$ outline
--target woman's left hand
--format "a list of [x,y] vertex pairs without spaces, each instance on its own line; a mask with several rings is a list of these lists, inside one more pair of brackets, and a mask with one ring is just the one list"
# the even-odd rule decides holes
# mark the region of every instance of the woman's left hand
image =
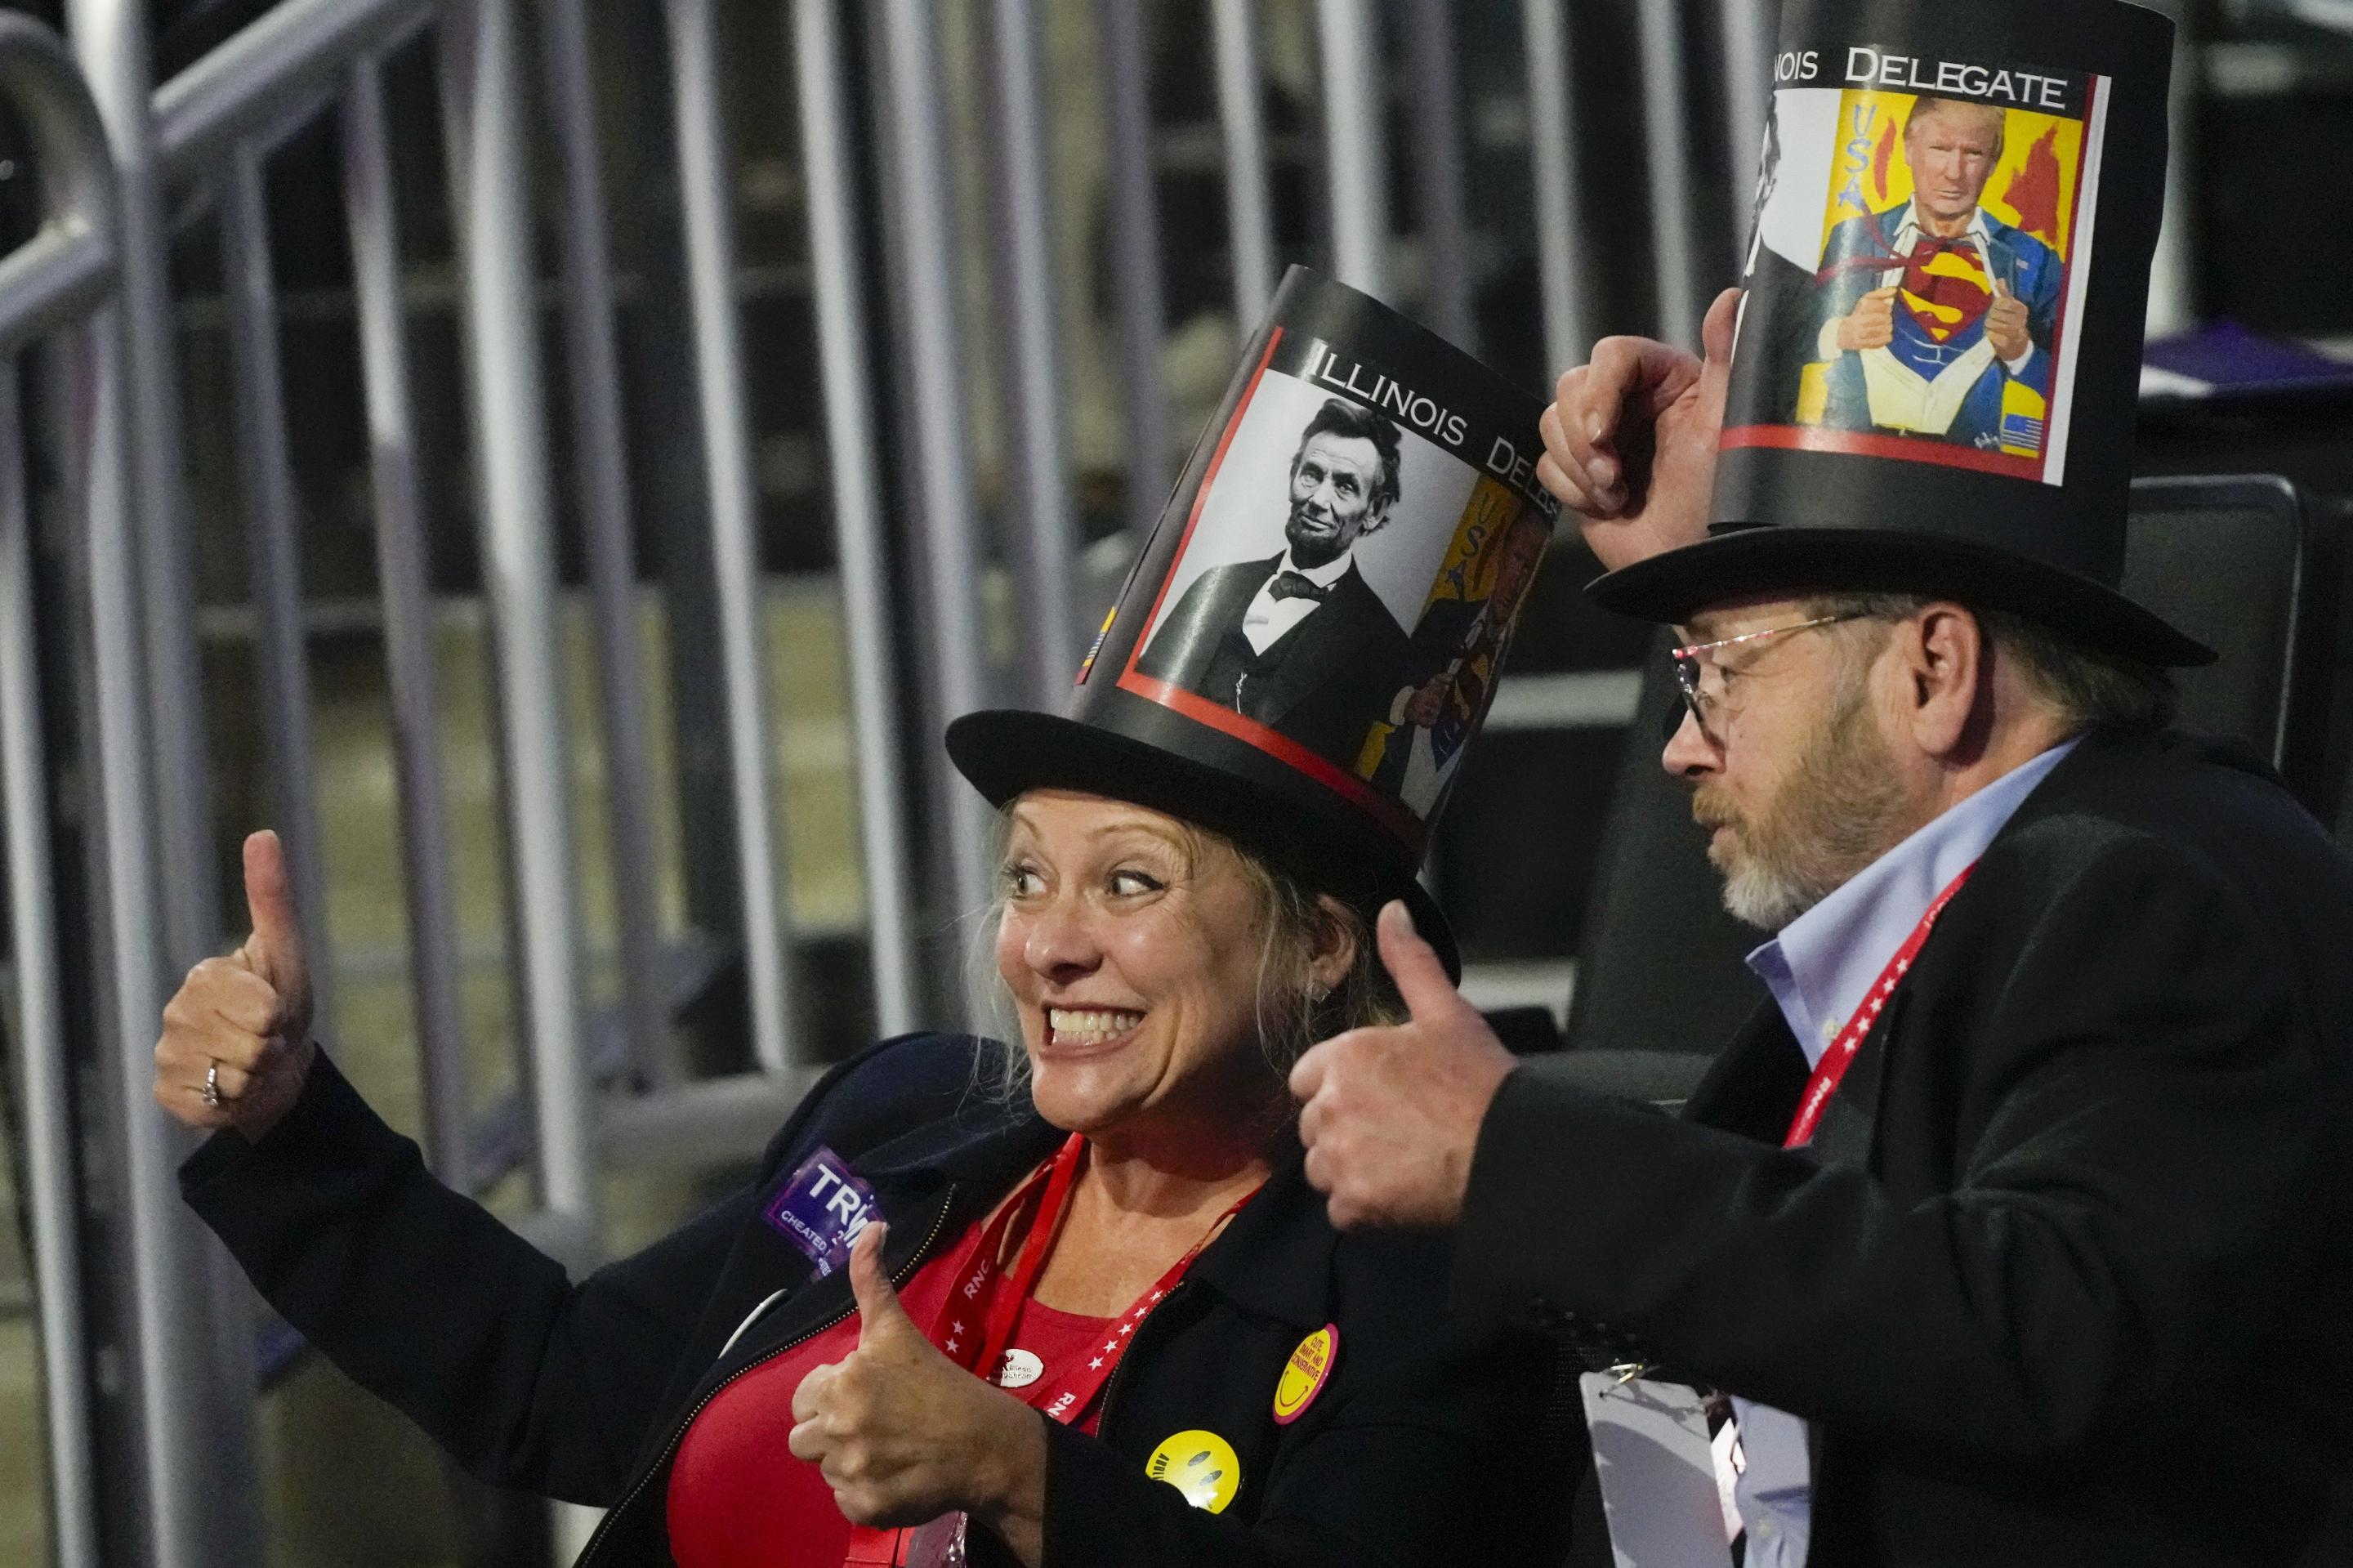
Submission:
[[885,1527],[914,1526],[957,1509],[997,1531],[1026,1560],[1036,1562],[1044,1507],[1046,1438],[1039,1413],[955,1363],[930,1343],[905,1311],[881,1265],[883,1224],[871,1224],[852,1245],[848,1268],[860,1319],[860,1345],[841,1361],[814,1368],[800,1383],[793,1399],[792,1454],[818,1465],[844,1516],[854,1523]]

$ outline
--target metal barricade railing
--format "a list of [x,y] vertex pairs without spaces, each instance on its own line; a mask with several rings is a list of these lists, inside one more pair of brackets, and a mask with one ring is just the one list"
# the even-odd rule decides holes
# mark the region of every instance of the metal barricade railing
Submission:
[[[57,930],[48,766],[43,736],[32,533],[17,395],[25,349],[62,331],[79,340],[56,354],[58,376],[87,402],[86,440],[69,454],[77,547],[94,555],[100,545],[127,549],[120,368],[111,299],[119,264],[114,182],[102,127],[68,51],[47,29],[18,15],[0,15],[0,88],[26,126],[43,196],[43,225],[35,237],[0,262],[0,792],[5,816],[9,923],[18,985],[15,1028],[22,1066],[25,1166],[47,1415],[50,1537],[58,1568],[96,1568],[99,1559],[94,1450],[85,1370],[84,1290],[77,1238],[76,1133]],[[111,780],[101,752],[91,782],[102,790]],[[120,597],[126,588],[118,570],[103,580]]]
[[[189,1141],[170,1129],[146,1095],[167,978],[228,935],[220,929],[195,655],[164,198],[166,181],[210,188],[218,215],[269,817],[282,831],[322,980],[333,973],[325,931],[301,586],[268,222],[269,143],[320,107],[339,118],[374,496],[426,1140],[436,1168],[462,1186],[484,1175],[467,1089],[446,808],[402,279],[379,58],[421,26],[432,25],[465,312],[484,592],[494,636],[513,928],[541,1215],[526,1228],[576,1264],[594,1256],[598,1113],[586,1042],[572,809],[556,648],[553,488],[526,169],[522,16],[516,0],[290,0],[266,14],[162,87],[146,80],[145,16],[127,0],[79,0],[70,9],[81,69],[37,25],[0,16],[0,89],[26,118],[50,220],[0,266],[0,328],[13,355],[62,322],[75,323],[58,399],[88,602],[78,606],[90,652],[87,774],[102,872],[109,1143],[119,1145],[136,1522],[111,1546],[158,1566],[259,1561],[252,1342],[228,1266],[179,1206],[172,1170]],[[709,0],[667,5],[743,894],[742,957],[761,1073],[601,1118],[609,1144],[775,1116],[813,1066],[793,1023],[725,148]],[[613,801],[624,1033],[638,1066],[658,1084],[677,1082],[661,980],[618,397],[579,0],[548,0],[537,12],[547,99],[562,169],[566,344]],[[58,1561],[99,1560],[23,468],[12,397],[0,408],[0,705]],[[839,42],[817,3],[797,13],[849,668],[866,777],[865,859],[878,1013],[886,1028],[914,1021],[916,973]]]

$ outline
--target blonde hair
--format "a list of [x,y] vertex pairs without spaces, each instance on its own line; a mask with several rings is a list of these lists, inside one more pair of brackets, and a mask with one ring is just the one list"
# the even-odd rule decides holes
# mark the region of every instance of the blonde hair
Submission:
[[[1361,911],[1337,898],[1328,905],[1301,879],[1219,832],[1174,818],[1177,826],[1187,873],[1193,875],[1219,853],[1229,854],[1255,894],[1254,925],[1261,942],[1255,996],[1258,1044],[1271,1074],[1280,1082],[1312,1044],[1350,1029],[1400,1022],[1407,1012],[1377,953],[1371,924]],[[1008,1103],[1027,1096],[1031,1067],[1007,987],[995,971],[993,939],[1006,905],[1002,890],[976,923],[973,962],[987,969],[987,991],[994,1005],[998,1033],[1007,1045],[992,1092]],[[1353,960],[1346,974],[1329,990],[1319,990],[1312,977],[1315,955],[1342,935],[1353,941]],[[1001,861],[1010,834],[1012,802],[998,810],[995,851]]]

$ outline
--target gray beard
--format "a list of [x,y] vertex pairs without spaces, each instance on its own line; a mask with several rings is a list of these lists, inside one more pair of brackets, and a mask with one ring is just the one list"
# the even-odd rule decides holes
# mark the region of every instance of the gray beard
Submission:
[[1778,931],[1807,912],[1904,838],[1909,815],[1885,744],[1870,720],[1867,683],[1860,669],[1840,687],[1827,714],[1803,745],[1799,765],[1757,817],[1733,824],[1727,846],[1711,845],[1710,859],[1725,876],[1723,905],[1736,919],[1763,930]]

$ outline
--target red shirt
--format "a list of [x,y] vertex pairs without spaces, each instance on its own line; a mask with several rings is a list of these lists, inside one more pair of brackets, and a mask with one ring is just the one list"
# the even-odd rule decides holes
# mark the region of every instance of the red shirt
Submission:
[[[705,1405],[690,1425],[674,1459],[666,1501],[671,1553],[680,1568],[841,1568],[850,1531],[818,1467],[791,1455],[792,1394],[809,1371],[844,1359],[857,1347],[860,1325],[855,1314],[733,1380]],[[1016,1321],[1008,1350],[1034,1355],[1049,1370],[1075,1354],[1091,1354],[1120,1320],[1069,1315],[1029,1300]],[[953,1284],[970,1266],[983,1229],[975,1224],[955,1245],[921,1267],[899,1294],[911,1317],[920,1325],[934,1321]],[[1058,1381],[1043,1375],[1009,1392],[1033,1404],[1050,1397]],[[1075,1425],[1092,1434],[1100,1415],[1097,1397]]]

